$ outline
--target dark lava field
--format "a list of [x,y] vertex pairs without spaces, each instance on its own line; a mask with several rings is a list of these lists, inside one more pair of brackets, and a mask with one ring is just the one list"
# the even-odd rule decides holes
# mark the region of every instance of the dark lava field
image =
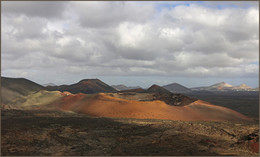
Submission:
[[169,156],[180,155],[230,155],[247,156],[258,155],[258,147],[259,139],[258,135],[259,129],[257,122],[252,122],[242,123],[198,121],[194,122],[165,120],[147,119],[108,118],[102,118],[92,117],[80,114],[75,114],[70,112],[48,111],[2,110],[1,155],[8,156],[32,155],[36,156],[41,155],[55,156],[64,155],[72,156],[83,155],[85,156],[90,155],[94,156],[109,155],[142,155],[155,156],[165,155]]

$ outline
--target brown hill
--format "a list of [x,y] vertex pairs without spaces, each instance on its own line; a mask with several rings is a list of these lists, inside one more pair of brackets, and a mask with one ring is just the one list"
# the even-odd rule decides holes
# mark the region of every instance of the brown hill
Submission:
[[23,98],[23,97],[35,92],[39,91],[40,90],[44,87],[32,81],[28,80],[24,78],[15,78],[1,77],[1,96],[2,104],[6,104],[9,103],[17,98]]
[[60,110],[78,113],[82,113],[87,115],[99,117],[133,118],[144,119],[165,119],[174,120],[195,121],[199,120],[208,121],[238,121],[251,120],[243,115],[228,108],[217,106],[211,104],[200,100],[193,100],[181,95],[171,94],[167,96],[177,96],[171,98],[173,104],[167,104],[167,98],[165,101],[165,97],[161,98],[156,97],[157,93],[135,93],[137,94],[114,93],[82,94],[84,93],[72,94],[67,92],[51,91],[41,91],[25,96],[25,102],[15,101],[16,105],[12,106],[12,104],[8,107],[18,109],[41,110]]
[[113,97],[130,100],[143,101],[150,101],[159,100],[164,102],[168,105],[177,106],[184,106],[189,104],[197,100],[199,99],[197,99],[191,98],[181,94],[177,94],[171,93],[170,94],[166,93],[166,94],[153,93],[141,92],[143,93],[129,92],[118,92],[116,93],[108,93],[108,95]]
[[57,90],[62,92],[67,91],[74,94],[78,93],[82,93],[89,94],[103,92],[116,92],[117,90],[106,84],[98,79],[84,79],[75,84],[69,85],[54,86],[50,86],[46,87],[46,90],[53,91]]
[[[83,80],[78,83],[71,85],[59,86],[60,90],[65,90],[70,92],[46,91],[42,90],[37,92],[39,90],[43,88],[43,87],[31,81],[24,79],[9,79],[4,78],[2,82],[3,89],[7,91],[2,92],[2,98],[10,97],[13,99],[9,107],[12,108],[18,107],[18,109],[47,109],[69,111],[86,114],[91,116],[104,117],[132,118],[149,119],[165,119],[176,120],[195,121],[199,120],[208,121],[239,121],[250,120],[249,118],[239,113],[227,108],[213,105],[207,102],[190,98],[180,94],[174,94],[157,85],[152,86],[144,93],[116,93],[83,94],[83,92],[90,93],[105,91],[106,92],[111,90],[114,91],[116,90],[97,79],[91,79]],[[18,97],[13,92],[19,95]],[[70,93],[77,93],[79,94],[72,94]]]
[[144,101],[128,100],[114,97],[104,93],[101,93],[92,95],[79,94],[73,95],[69,95],[63,98],[62,101],[53,103],[49,106],[55,106],[60,109],[67,111],[72,111],[77,113],[81,113],[93,116],[102,117],[109,117],[128,118],[151,119],[167,119],[174,120],[195,121],[199,120],[208,121],[240,121],[251,120],[251,119],[239,113],[227,108],[213,105],[209,103],[199,100],[193,102],[185,106],[172,106],[168,105],[162,101],[158,100],[150,101]]

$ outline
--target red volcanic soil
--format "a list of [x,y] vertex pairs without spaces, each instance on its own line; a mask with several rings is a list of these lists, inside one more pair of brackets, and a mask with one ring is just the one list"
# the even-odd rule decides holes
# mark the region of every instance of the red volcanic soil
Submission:
[[62,101],[62,104],[59,104],[59,107],[65,110],[74,111],[78,104],[85,103],[81,100],[86,97],[86,95],[82,93],[78,93],[80,94],[71,94],[64,97]]
[[150,119],[162,119],[177,120],[194,121],[198,120],[211,121],[220,121],[224,120],[231,121],[237,121],[250,120],[249,118],[239,113],[227,108],[213,105],[209,103],[199,100],[185,106],[171,106],[166,104],[162,101],[158,100],[152,101],[144,101],[128,100],[109,96],[103,93],[89,95],[81,94],[69,95],[63,98],[61,102],[52,105],[54,105],[63,110],[71,111],[88,115],[100,117],[110,117],[127,118]]
[[251,141],[250,148],[251,148],[253,152],[258,153],[259,153],[259,141],[255,142],[254,140],[252,143]]

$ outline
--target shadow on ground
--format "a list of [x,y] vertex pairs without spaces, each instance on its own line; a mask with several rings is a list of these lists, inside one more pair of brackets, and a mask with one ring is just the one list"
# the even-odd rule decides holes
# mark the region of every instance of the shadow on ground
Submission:
[[175,155],[258,155],[250,147],[250,143],[246,136],[258,131],[258,125],[254,124],[231,123],[225,122],[192,122],[161,120],[150,120],[111,118],[96,118],[77,114],[54,111],[33,111],[11,110],[2,110],[1,150],[1,154],[10,156],[27,155],[67,155],[72,156],[83,155],[85,156],[90,155],[94,156],[109,155],[146,155],[151,156],[166,155],[170,156]]

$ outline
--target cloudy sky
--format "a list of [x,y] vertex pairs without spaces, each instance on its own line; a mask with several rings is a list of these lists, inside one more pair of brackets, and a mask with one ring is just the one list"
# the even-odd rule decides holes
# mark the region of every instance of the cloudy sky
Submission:
[[187,2],[183,1],[165,2],[85,2],[61,2],[34,2],[30,1],[24,2],[2,2],[1,25],[2,36],[1,63],[2,76],[11,77],[24,77],[41,84],[50,83],[59,84],[71,84],[86,78],[98,78],[110,85],[121,84],[133,86],[137,85],[147,87],[153,84],[163,85],[176,82],[189,87],[208,85],[224,81],[233,85],[244,83],[257,88],[259,79],[259,2]]

